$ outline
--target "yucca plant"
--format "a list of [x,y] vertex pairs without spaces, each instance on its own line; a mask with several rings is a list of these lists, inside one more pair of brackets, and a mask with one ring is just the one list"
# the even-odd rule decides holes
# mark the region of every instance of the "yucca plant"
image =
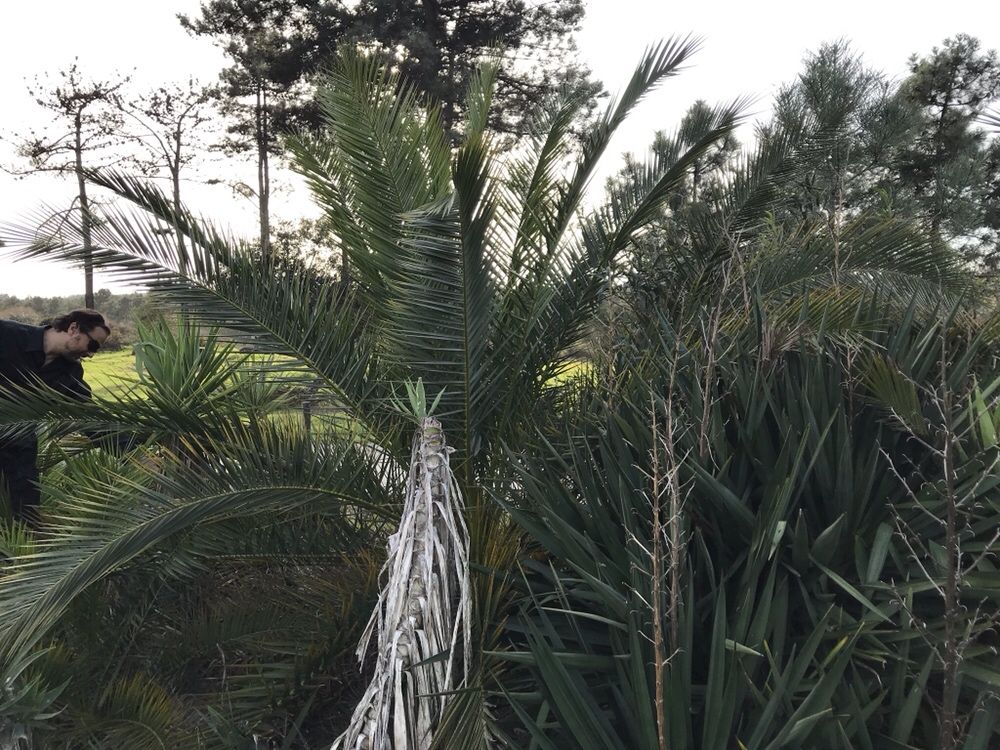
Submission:
[[[857,748],[992,747],[998,741],[996,626],[1000,603],[996,530],[1000,521],[993,397],[1000,382],[976,383],[974,364],[991,334],[965,331],[954,314],[938,322],[916,320],[914,310],[884,332],[869,332],[864,348],[815,327],[782,353],[772,351],[767,331],[775,322],[759,317],[739,336],[722,335],[713,355],[662,317],[656,338],[644,338],[632,353],[633,374],[611,404],[600,394],[580,406],[595,416],[582,436],[571,419],[563,442],[538,444],[523,465],[511,511],[544,551],[524,564],[522,614],[510,625],[521,646],[510,654],[520,673],[505,682],[519,720],[520,746],[534,748]],[[952,468],[933,444],[951,423]],[[950,607],[943,598],[951,556],[959,571]],[[945,524],[948,488],[961,504],[955,525]],[[950,412],[939,410],[943,392],[953,393]],[[948,545],[949,528],[957,529],[961,549]]]
[[[945,674],[943,618],[936,617],[934,636],[914,649],[915,629],[889,586],[895,579],[914,580],[924,560],[907,560],[909,542],[892,534],[897,505],[906,506],[910,491],[889,466],[908,476],[920,451],[873,403],[880,398],[861,384],[866,372],[907,374],[888,381],[912,408],[918,401],[914,383],[934,383],[935,334],[957,327],[926,322],[970,290],[969,277],[947,247],[908,223],[865,214],[851,216],[834,237],[823,223],[779,221],[788,182],[826,157],[828,136],[794,128],[762,140],[703,210],[663,214],[640,241],[638,254],[656,259],[654,274],[640,278],[638,265],[604,324],[598,370],[607,380],[567,421],[563,437],[528,442],[522,472],[506,502],[542,551],[525,562],[522,615],[511,622],[519,648],[509,655],[518,668],[505,683],[519,723],[516,745],[535,748],[909,747],[940,744],[937,696],[922,697]],[[969,747],[988,746],[997,709],[985,651],[965,666],[981,676],[960,689]],[[971,641],[990,649],[992,620],[974,615],[961,620]],[[948,386],[964,393],[970,388],[970,360],[958,355]],[[942,530],[922,527],[923,542],[938,550]],[[997,522],[996,505],[978,518],[984,530]],[[892,689],[880,692],[879,678],[890,670]],[[579,415],[597,415],[581,436]],[[978,467],[985,486],[994,481],[986,465]],[[982,608],[996,613],[996,589]],[[967,604],[983,591],[963,593]],[[994,565],[988,553],[977,564]]]

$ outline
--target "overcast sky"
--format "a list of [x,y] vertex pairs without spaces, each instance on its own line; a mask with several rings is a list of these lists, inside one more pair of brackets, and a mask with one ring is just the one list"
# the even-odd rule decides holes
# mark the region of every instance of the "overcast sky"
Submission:
[[[1000,48],[1000,3],[977,0],[926,1],[922,0],[840,0],[835,3],[770,0],[681,3],[664,0],[590,0],[579,40],[581,57],[611,92],[624,83],[645,46],[667,36],[694,33],[705,41],[688,70],[659,89],[623,128],[608,154],[608,163],[593,185],[599,189],[602,175],[611,173],[620,152],[645,150],[656,130],[672,130],[692,101],[725,102],[747,95],[758,96],[757,113],[765,116],[775,90],[798,74],[804,54],[826,41],[848,38],[870,66],[901,79],[911,53],[926,54],[946,37],[963,32],[978,36],[986,48]],[[44,114],[26,93],[25,78],[67,67],[77,56],[82,70],[97,78],[119,71],[132,74],[136,89],[185,80],[192,75],[211,82],[225,61],[208,39],[192,39],[175,20],[176,13],[198,14],[199,0],[44,0],[8,2],[0,6],[0,26],[5,32],[0,51],[0,136],[42,125]],[[82,272],[46,264],[0,262],[0,293],[47,296],[82,293]],[[0,223],[15,221],[43,204],[66,205],[73,196],[73,184],[49,176],[18,180],[0,171]],[[218,186],[186,188],[187,201],[199,212],[230,222],[249,237],[255,233],[254,205]],[[278,217],[293,218],[299,199],[289,187],[276,198]],[[0,142],[0,163],[8,165],[14,161],[8,142]]]

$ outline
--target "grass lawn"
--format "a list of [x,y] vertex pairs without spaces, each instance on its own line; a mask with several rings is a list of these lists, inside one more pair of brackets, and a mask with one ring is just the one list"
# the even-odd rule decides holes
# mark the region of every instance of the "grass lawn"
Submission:
[[123,384],[136,381],[135,360],[133,350],[129,347],[115,351],[99,353],[84,361],[84,378],[95,395],[106,396]]
[[552,384],[561,384],[569,380],[579,377],[587,376],[591,374],[594,366],[589,362],[580,360],[572,360],[547,383]]
[[[135,357],[131,346],[115,351],[99,353],[84,362],[85,378],[95,396],[109,397],[117,390],[136,382]],[[343,430],[351,420],[340,414],[324,414],[321,407],[315,415],[314,427],[321,432],[330,429]],[[552,379],[551,384],[561,383],[573,378],[589,374],[593,366],[588,362],[572,361]],[[275,415],[275,419],[301,422],[302,416],[301,407],[282,409]]]
[[[99,353],[84,361],[84,377],[95,396],[106,397],[112,396],[116,391],[137,381],[135,366],[135,358],[133,350],[129,347],[116,351]],[[332,429],[343,430],[350,420],[345,416],[337,414],[325,414],[319,409],[314,416],[313,428],[320,432]],[[279,422],[301,423],[303,418],[301,407],[297,407],[281,409],[274,413],[272,418]]]

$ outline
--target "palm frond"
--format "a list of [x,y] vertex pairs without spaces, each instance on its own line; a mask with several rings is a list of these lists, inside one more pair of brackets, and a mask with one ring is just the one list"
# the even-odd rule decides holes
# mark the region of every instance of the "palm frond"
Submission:
[[498,350],[498,358],[510,357],[515,349],[526,365],[505,384],[504,399],[534,391],[562,366],[560,355],[581,338],[588,321],[608,288],[622,253],[647,224],[654,219],[669,197],[685,178],[692,163],[714,144],[737,127],[744,103],[738,102],[714,112],[711,128],[702,139],[676,158],[665,160],[655,155],[635,179],[612,191],[607,204],[589,217],[581,226],[581,240],[577,243],[567,243],[551,252],[527,259],[524,277],[508,294],[497,327],[507,335]]
[[987,111],[980,115],[979,121],[991,128],[1000,131],[1000,111],[994,110],[992,111]]
[[585,136],[581,154],[573,173],[560,189],[561,197],[554,212],[554,219],[546,239],[549,248],[554,248],[559,242],[577,211],[591,176],[617,129],[644,97],[662,81],[679,73],[687,59],[700,47],[700,40],[689,37],[672,38],[647,49],[624,90],[611,103],[595,127]]
[[[296,260],[255,257],[247,247],[231,244],[182,209],[177,211],[159,189],[111,171],[92,176],[97,183],[119,194],[145,212],[108,208],[93,231],[95,250],[83,249],[80,227],[68,219],[57,234],[39,234],[36,228],[6,227],[4,240],[16,257],[79,262],[89,255],[95,267],[124,282],[142,284],[153,293],[182,306],[189,315],[220,330],[220,336],[263,353],[287,356],[283,369],[307,368],[321,378],[344,404],[363,414],[358,405],[372,395],[371,371],[378,366],[362,305],[330,284],[322,283],[308,267]],[[179,226],[191,240],[182,247],[161,226]]]
[[[7,605],[0,615],[0,648],[5,662],[35,646],[77,596],[95,583],[161,544],[196,528],[236,517],[289,512],[309,504],[338,510],[344,523],[350,523],[352,513],[390,519],[393,504],[384,494],[392,485],[393,466],[389,463],[378,469],[357,456],[364,448],[327,446],[262,424],[242,436],[236,432],[223,444],[193,442],[184,458],[161,452],[155,460],[134,465],[135,476],[122,476],[87,487],[68,488],[71,493],[59,498],[46,520],[46,532],[32,553],[12,560],[0,578],[0,590]],[[192,462],[194,455],[205,455],[205,460]]]
[[510,275],[505,286],[514,287],[516,283],[514,277],[519,274],[527,254],[536,255],[541,253],[549,246],[548,239],[554,232],[553,226],[560,197],[561,177],[560,171],[570,152],[570,129],[574,118],[583,103],[578,93],[568,91],[560,94],[532,124],[527,156],[518,155],[509,162],[507,191],[500,194],[506,203],[506,212],[519,218],[509,262]]
[[440,422],[425,416],[415,435],[403,511],[398,531],[390,538],[386,584],[357,652],[362,660],[373,635],[377,637],[377,661],[372,681],[355,710],[348,728],[336,742],[334,748],[399,747],[430,748],[451,693],[467,684],[472,645],[472,600],[468,553],[469,541],[460,491],[449,466],[448,452]]
[[341,53],[320,90],[319,99],[327,130],[324,138],[296,138],[289,141],[297,169],[306,176],[321,206],[328,206],[328,214],[353,270],[373,293],[381,288],[384,278],[397,275],[394,265],[404,214],[440,199],[448,193],[451,156],[437,109],[423,107],[415,90],[384,69],[376,57],[365,58],[361,53]]

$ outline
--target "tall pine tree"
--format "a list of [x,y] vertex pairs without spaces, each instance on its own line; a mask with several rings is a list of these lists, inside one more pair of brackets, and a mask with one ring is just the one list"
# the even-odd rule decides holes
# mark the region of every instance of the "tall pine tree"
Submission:
[[229,154],[251,153],[256,163],[257,183],[254,192],[258,205],[261,252],[267,252],[270,240],[271,157],[280,153],[280,135],[298,125],[311,122],[312,100],[309,77],[334,49],[337,38],[341,35],[346,14],[343,4],[326,0],[212,0],[201,5],[201,15],[194,19],[184,15],[178,15],[181,25],[193,34],[213,38],[233,63],[221,72],[221,86],[214,90],[220,109],[229,119],[228,136],[220,145],[221,150]]
[[400,67],[407,79],[442,105],[443,121],[451,129],[461,118],[468,81],[480,59],[498,49],[509,57],[499,76],[493,127],[504,132],[523,133],[526,113],[536,109],[538,103],[560,87],[571,87],[592,100],[601,90],[601,86],[590,79],[588,70],[575,59],[574,35],[584,16],[583,0],[549,0],[545,3],[517,0],[362,0],[356,8],[352,32],[357,39],[376,45]]
[[920,111],[920,121],[916,137],[900,157],[899,170],[900,181],[911,190],[920,215],[932,230],[963,248],[972,260],[997,265],[1000,212],[996,186],[1000,177],[1000,146],[976,123],[988,106],[1000,96],[1000,62],[995,51],[982,52],[978,39],[963,34],[946,40],[940,48],[935,47],[929,56],[910,58],[911,74],[902,87],[906,96]]
[[[70,66],[54,75],[37,76],[28,90],[38,105],[50,113],[51,121],[45,128],[16,135],[18,155],[28,162],[28,168],[11,170],[19,174],[49,172],[72,177],[76,183],[77,191],[71,211],[79,211],[84,252],[84,305],[89,308],[95,307],[94,272],[90,254],[92,247],[92,219],[86,173],[88,169],[116,164],[129,158],[113,147],[120,145],[121,116],[112,104],[117,93],[127,82],[129,78],[115,75],[105,80],[89,78],[75,60]],[[65,219],[64,212],[51,218],[57,223]]]

